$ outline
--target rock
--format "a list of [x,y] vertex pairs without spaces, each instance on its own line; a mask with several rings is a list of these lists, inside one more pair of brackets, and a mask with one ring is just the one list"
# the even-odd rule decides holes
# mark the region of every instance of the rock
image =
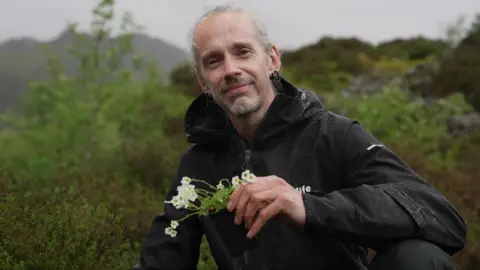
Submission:
[[409,89],[409,91],[424,98],[428,97],[428,91],[431,87],[437,73],[439,66],[437,63],[432,61],[427,63],[419,64],[415,66],[404,74],[402,78],[402,84],[403,88]]
[[427,92],[435,77],[438,68],[438,64],[432,61],[427,63],[419,64],[407,71],[404,75],[398,76],[384,75],[377,71],[373,71],[354,77],[350,82],[349,86],[342,90],[342,94],[345,96],[352,96],[366,94],[374,94],[382,92],[385,87],[391,85],[397,86],[401,89],[413,93],[422,97],[428,97]]
[[462,115],[458,115],[450,117],[448,123],[447,123],[449,131],[452,135],[457,136],[471,134],[476,132],[480,132],[480,113],[476,112],[472,112],[467,114]]
[[[408,92],[410,100],[420,102],[426,106],[435,105],[439,99],[428,94],[437,73],[439,66],[437,62],[429,62],[417,65],[401,76],[387,76],[375,71],[360,75],[352,79],[348,87],[342,89],[342,96],[351,97],[362,95],[370,95],[382,92],[385,87],[390,85],[397,86],[404,91]],[[455,115],[450,117],[447,123],[450,134],[457,136],[466,135],[480,131],[480,112],[473,112],[462,115]]]
[[382,92],[385,86],[390,85],[393,83],[399,83],[399,78],[392,77],[388,77],[380,74],[376,72],[370,72],[356,77],[351,80],[349,86],[342,90],[342,94],[345,96],[355,96],[365,94],[374,94]]

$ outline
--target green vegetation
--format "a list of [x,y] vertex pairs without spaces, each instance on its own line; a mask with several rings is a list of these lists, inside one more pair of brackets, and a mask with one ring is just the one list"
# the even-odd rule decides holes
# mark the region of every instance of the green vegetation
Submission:
[[[163,196],[176,169],[178,156],[187,146],[183,132],[183,115],[198,87],[187,66],[181,65],[170,73],[170,83],[164,82],[157,66],[136,57],[130,57],[127,64],[122,56],[132,54],[132,23],[127,15],[124,21],[124,32],[114,43],[106,41],[110,33],[107,26],[112,18],[113,0],[103,0],[96,7],[91,41],[72,47],[71,56],[80,63],[76,76],[72,76],[57,58],[49,61],[49,79],[33,82],[22,99],[20,113],[2,113],[0,126],[8,127],[0,131],[0,247],[0,265],[3,269],[127,269],[138,262],[139,248],[154,215],[162,212]],[[319,42],[284,54],[284,75],[298,85],[312,88],[326,100],[326,105],[333,110],[357,119],[449,198],[465,217],[469,225],[468,244],[465,251],[454,257],[461,269],[477,269],[480,262],[480,186],[475,176],[480,175],[480,132],[471,132],[453,136],[449,131],[449,117],[478,110],[480,65],[479,17],[470,29],[467,37],[453,48],[447,41],[418,38],[390,41],[374,46],[358,39],[340,38],[322,38]],[[376,91],[345,95],[343,90],[353,79],[371,73],[374,80],[386,82]],[[412,69],[423,65],[431,65],[439,72],[434,76],[417,75],[415,82],[402,80]],[[204,240],[198,269],[215,269]],[[421,98],[425,93],[442,98],[433,101]],[[74,38],[84,38],[72,27]]]

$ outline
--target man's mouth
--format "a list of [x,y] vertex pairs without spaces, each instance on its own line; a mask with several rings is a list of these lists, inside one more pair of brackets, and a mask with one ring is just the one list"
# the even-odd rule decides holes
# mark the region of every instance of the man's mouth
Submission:
[[241,84],[238,84],[230,87],[225,90],[225,94],[236,94],[240,92],[242,92],[243,89],[241,89],[245,86],[247,86],[251,84],[249,83],[245,83]]

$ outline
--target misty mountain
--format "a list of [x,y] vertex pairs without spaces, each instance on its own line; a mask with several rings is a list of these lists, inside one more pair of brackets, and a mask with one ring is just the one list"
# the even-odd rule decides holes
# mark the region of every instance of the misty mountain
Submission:
[[[56,38],[46,42],[42,42],[29,37],[10,39],[0,44],[0,111],[12,106],[18,100],[18,96],[26,90],[30,82],[43,79],[47,74],[47,61],[50,56],[44,48],[48,48],[48,52],[52,52],[61,58],[68,74],[74,73],[78,64],[67,52],[67,48],[71,45],[78,45],[74,33],[69,30],[65,30],[59,34]],[[185,51],[160,39],[151,37],[144,34],[135,34],[133,38],[133,44],[135,47],[135,52],[152,60],[163,70],[162,78],[168,79],[166,75],[175,67],[181,63],[186,61],[187,55]],[[88,41],[93,41],[92,37],[85,34],[81,34]],[[108,43],[116,42],[116,38],[110,38]],[[125,62],[128,62],[128,55]]]

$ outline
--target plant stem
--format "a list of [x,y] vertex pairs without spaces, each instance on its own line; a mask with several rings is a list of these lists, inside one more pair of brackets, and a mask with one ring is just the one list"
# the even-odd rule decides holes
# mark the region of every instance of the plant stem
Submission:
[[216,190],[217,188],[214,186],[203,180],[194,179],[190,179],[195,182],[199,182],[203,183],[212,188]]
[[182,221],[193,215],[198,213],[200,211],[195,211],[197,212],[193,212],[178,220],[176,221],[180,223]]
[[210,192],[206,190],[196,189],[197,194],[210,195],[215,195],[215,194],[214,192]]

